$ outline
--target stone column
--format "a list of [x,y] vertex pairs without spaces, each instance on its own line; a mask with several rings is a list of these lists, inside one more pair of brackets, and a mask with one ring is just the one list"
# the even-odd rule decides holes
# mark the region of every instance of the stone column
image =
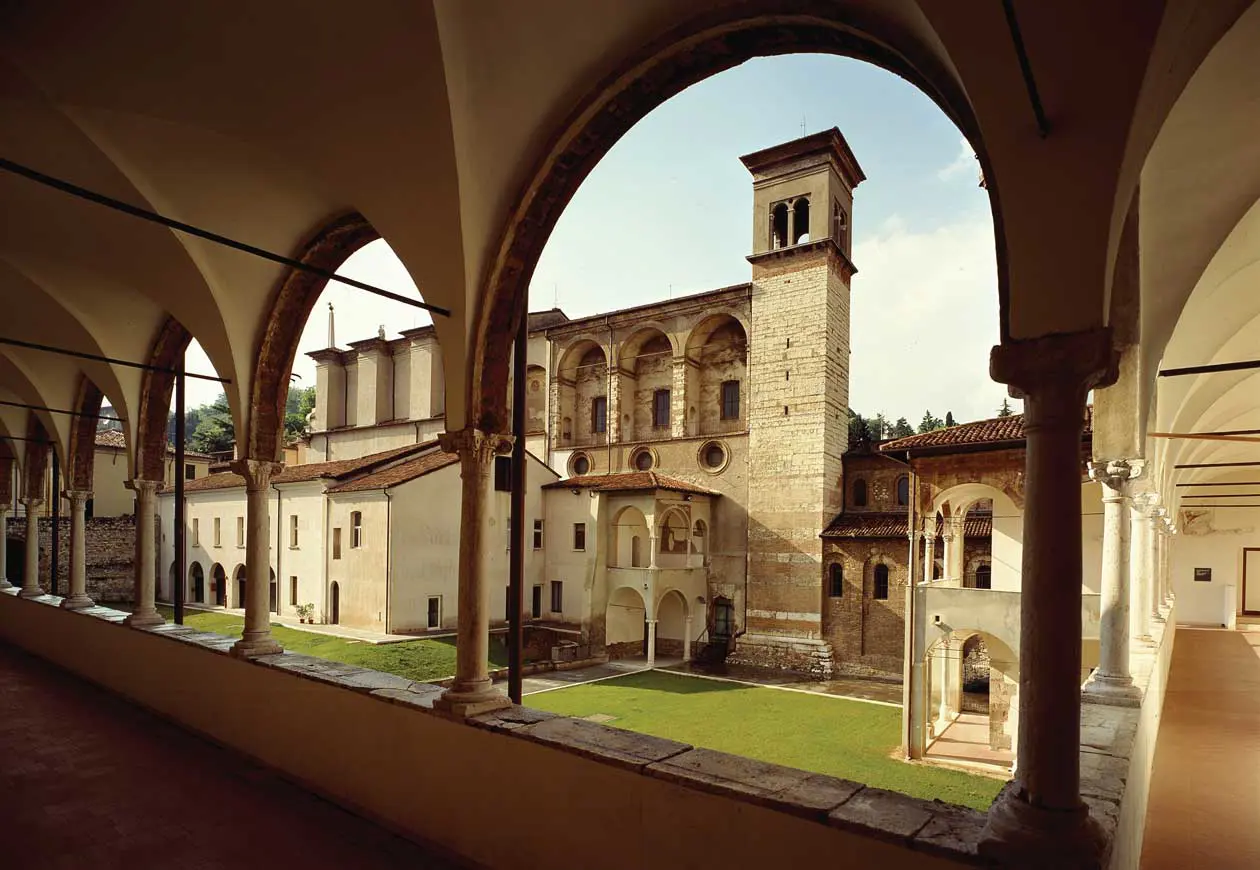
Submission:
[[1131,613],[1130,626],[1133,637],[1145,643],[1152,643],[1149,596],[1150,580],[1148,554],[1150,547],[1150,532],[1149,513],[1151,509],[1151,498],[1149,493],[1142,493],[1132,497],[1130,524],[1131,537],[1130,546],[1130,569],[1131,573],[1130,606]]
[[1173,581],[1171,569],[1171,549],[1176,531],[1170,518],[1166,516],[1164,520],[1164,526],[1162,540],[1162,565],[1161,576],[1163,584],[1160,605],[1166,610],[1170,607],[1173,594]]
[[653,523],[650,529],[649,538],[649,569],[657,569],[657,546],[658,538],[656,534],[656,528],[654,524],[654,517],[650,517],[648,521]]
[[85,513],[86,505],[93,495],[91,491],[73,490],[66,490],[63,495],[70,503],[71,515],[69,573],[69,595],[61,601],[61,607],[76,610],[94,606],[95,602],[86,594],[86,564]]
[[944,519],[942,537],[944,546],[942,580],[945,585],[951,585],[957,579],[954,575],[955,549],[955,530],[952,517]]
[[957,516],[952,519],[954,538],[953,568],[951,569],[959,587],[965,586],[965,517]]
[[0,504],[0,590],[13,588],[12,584],[7,577],[7,517],[9,510],[8,504]]
[[940,695],[938,713],[939,729],[938,734],[947,726],[949,719],[949,686],[948,677],[949,639],[945,638],[938,647],[936,655],[937,663],[936,669]]
[[45,594],[39,584],[39,552],[38,509],[44,504],[41,498],[21,498],[21,504],[25,507],[26,529],[26,538],[24,568],[21,588],[19,595],[24,598],[38,597]]
[[647,628],[647,667],[652,669],[655,665],[656,637],[657,620],[646,620]]
[[1019,715],[1021,735],[1017,748],[1017,775],[993,803],[979,846],[982,855],[1007,865],[1025,868],[1094,868],[1100,863],[1104,842],[1103,832],[1080,797],[1080,735],[1082,639],[1081,443],[1087,391],[1116,377],[1116,362],[1109,329],[1011,341],[992,350],[991,375],[1025,401],[1026,477],[1023,527]]
[[1083,689],[1092,700],[1129,706],[1140,706],[1140,694],[1133,684],[1129,665],[1130,623],[1128,485],[1138,471],[1129,462],[1121,460],[1112,462],[1094,462],[1090,464],[1090,477],[1101,484],[1103,492],[1104,520],[1102,551],[1100,647],[1100,663]]
[[1160,590],[1162,585],[1161,570],[1162,526],[1166,510],[1161,507],[1153,507],[1149,514],[1149,535],[1146,556],[1148,564],[1147,606],[1153,623],[1164,623],[1164,616],[1160,608],[1161,597]]
[[124,621],[125,625],[140,628],[161,624],[165,621],[157,611],[154,604],[156,547],[154,523],[156,490],[161,485],[159,481],[137,479],[128,482],[127,487],[136,493],[136,536],[133,597],[133,611]]
[[686,411],[688,406],[687,385],[687,361],[685,356],[672,358],[671,410],[670,425],[671,437],[679,438],[688,436],[687,426]]
[[924,541],[925,545],[924,556],[924,583],[930,583],[933,579],[934,573],[936,526],[935,517],[924,520]]
[[232,463],[232,470],[243,477],[246,483],[246,600],[244,604],[244,629],[241,638],[230,649],[232,655],[243,658],[282,653],[282,647],[271,635],[270,612],[270,531],[269,498],[272,478],[283,469],[283,464],[266,460],[242,459]]
[[[495,455],[511,451],[512,437],[469,428],[440,434],[442,450],[459,455],[462,486],[458,587],[457,656],[455,682],[436,702],[436,707],[461,718],[509,705],[506,696],[494,690],[488,673],[490,594],[489,560],[492,547],[490,542],[498,540],[490,527],[491,518],[489,510],[492,463]],[[501,589],[500,581],[492,585]]]
[[692,642],[692,617],[689,611],[685,618],[684,626],[683,649],[683,663],[691,662],[692,656],[691,650]]

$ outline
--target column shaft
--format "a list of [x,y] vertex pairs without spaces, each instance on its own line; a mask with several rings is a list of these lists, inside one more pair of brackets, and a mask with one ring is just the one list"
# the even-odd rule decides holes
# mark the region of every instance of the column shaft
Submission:
[[1145,554],[1147,562],[1147,575],[1146,604],[1152,623],[1160,623],[1164,621],[1160,608],[1160,555],[1162,517],[1164,512],[1162,508],[1156,507],[1150,511],[1148,518],[1148,542]]
[[283,468],[283,464],[262,460],[247,459],[234,461],[232,469],[246,479],[246,595],[243,637],[231,648],[231,655],[244,658],[281,653],[284,649],[271,635],[270,612],[270,590],[271,586],[269,494],[271,481]]
[[1014,341],[993,349],[990,366],[995,380],[1011,385],[1011,392],[1025,400],[1026,465],[1022,563],[1019,717],[1016,776],[994,803],[979,846],[982,854],[1019,867],[1094,868],[1100,861],[1104,837],[1080,796],[1080,736],[1082,639],[1081,442],[1088,390],[1115,376],[1116,362],[1109,331],[1099,330]]
[[932,582],[934,576],[935,546],[936,532],[934,519],[925,520],[924,540],[925,544],[924,551],[924,571],[923,582]]
[[24,558],[24,568],[20,596],[25,598],[38,597],[45,594],[39,584],[39,547],[38,510],[44,501],[39,498],[23,498],[21,502],[25,508],[26,530],[26,540]]
[[1130,671],[1129,654],[1130,641],[1129,526],[1127,489],[1134,470],[1127,461],[1090,463],[1090,476],[1102,484],[1104,513],[1101,583],[1100,663],[1084,689],[1087,695],[1097,700],[1133,705],[1140,704],[1140,694],[1133,685]]
[[0,505],[0,589],[7,589],[14,587],[7,577],[7,518],[9,509],[7,505]]
[[509,703],[505,695],[494,690],[488,671],[490,595],[489,567],[490,541],[495,540],[488,508],[490,496],[491,468],[494,455],[509,452],[512,444],[511,436],[488,433],[469,427],[455,432],[443,433],[440,437],[443,450],[460,456],[462,497],[459,557],[457,650],[455,682],[437,701],[437,707],[457,716],[468,716],[505,706]]
[[155,513],[155,496],[159,481],[135,479],[127,484],[136,494],[136,523],[135,574],[133,610],[124,623],[137,628],[161,624],[165,621],[156,610],[154,602],[156,548],[154,523]]
[[647,620],[647,667],[651,668],[655,666],[656,638],[657,620]]
[[63,493],[70,504],[71,512],[69,581],[69,594],[61,602],[62,607],[68,609],[82,609],[93,606],[95,602],[86,593],[86,570],[85,511],[87,502],[92,498],[92,492],[70,490]]

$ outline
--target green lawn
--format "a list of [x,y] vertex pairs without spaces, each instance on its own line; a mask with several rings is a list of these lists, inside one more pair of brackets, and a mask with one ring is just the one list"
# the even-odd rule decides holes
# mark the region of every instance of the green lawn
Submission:
[[[394,674],[418,681],[432,681],[452,676],[455,671],[455,645],[453,639],[426,639],[378,645],[288,628],[273,623],[272,634],[286,650]],[[230,613],[189,610],[185,612],[185,625],[195,629],[239,638],[243,629],[243,617]],[[506,657],[502,643],[491,642],[491,665],[506,666]],[[173,609],[159,604],[158,609],[168,621],[173,621]],[[123,605],[110,605],[122,609],[131,609]]]
[[926,799],[935,798],[983,810],[987,809],[1003,783],[992,778],[918,764],[908,764],[893,757],[893,749],[899,745],[900,709],[856,701],[750,686],[654,671],[527,696],[526,705],[577,718],[600,714],[616,717],[610,725],[729,753],[840,777]]

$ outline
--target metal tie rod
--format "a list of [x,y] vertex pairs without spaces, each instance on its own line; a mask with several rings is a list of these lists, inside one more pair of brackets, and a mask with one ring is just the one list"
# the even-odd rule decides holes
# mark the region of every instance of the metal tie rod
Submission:
[[112,421],[125,422],[125,418],[95,414],[91,414],[83,412],[63,409],[60,409],[6,400],[0,400],[0,405],[9,406],[34,410],[40,410],[55,413],[101,420]]
[[10,160],[0,157],[0,169],[62,192],[99,205],[260,258],[399,302],[421,308],[433,314],[449,317],[451,313],[449,309],[408,297],[350,278],[302,262],[162,215],[158,213],[96,192],[46,174]]
[[1236,371],[1260,368],[1260,360],[1249,360],[1232,362],[1175,368],[1158,371],[1158,377],[1171,377]]
[[2,438],[14,441],[30,442],[31,443],[52,446],[54,442],[48,440],[33,438],[22,436],[9,435],[0,433],[0,438]]
[[[114,358],[5,337],[0,337],[0,345],[8,345],[95,361],[135,368],[150,371],[154,371],[179,375],[181,371],[176,369]],[[208,375],[187,372],[183,372],[187,377],[226,384],[232,383],[231,379]]]

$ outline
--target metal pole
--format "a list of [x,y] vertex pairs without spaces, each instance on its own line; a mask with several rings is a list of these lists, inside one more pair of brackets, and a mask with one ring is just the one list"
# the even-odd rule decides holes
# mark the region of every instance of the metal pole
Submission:
[[52,491],[51,495],[52,509],[50,583],[49,593],[53,596],[57,594],[59,574],[60,512],[60,472],[58,455],[54,446],[52,453]]
[[511,468],[512,473],[510,506],[511,544],[509,569],[508,634],[508,653],[509,667],[508,696],[513,703],[520,704],[522,697],[522,664],[523,642],[522,609],[525,532],[525,498],[526,464],[525,441],[526,419],[525,411],[528,322],[528,297],[523,292],[519,313],[520,321],[515,339],[512,376],[512,423],[514,437]]
[[181,358],[180,371],[176,376],[176,396],[174,493],[174,537],[176,569],[172,592],[174,611],[174,622],[180,625],[184,623],[183,598],[187,558],[186,545],[184,479],[185,443],[185,387],[184,362]]
[[[178,374],[176,370],[164,367],[84,352],[7,337],[0,337],[0,344],[55,354],[149,371]],[[185,372],[188,377],[225,384],[232,383],[231,379],[223,378],[216,376]]]

